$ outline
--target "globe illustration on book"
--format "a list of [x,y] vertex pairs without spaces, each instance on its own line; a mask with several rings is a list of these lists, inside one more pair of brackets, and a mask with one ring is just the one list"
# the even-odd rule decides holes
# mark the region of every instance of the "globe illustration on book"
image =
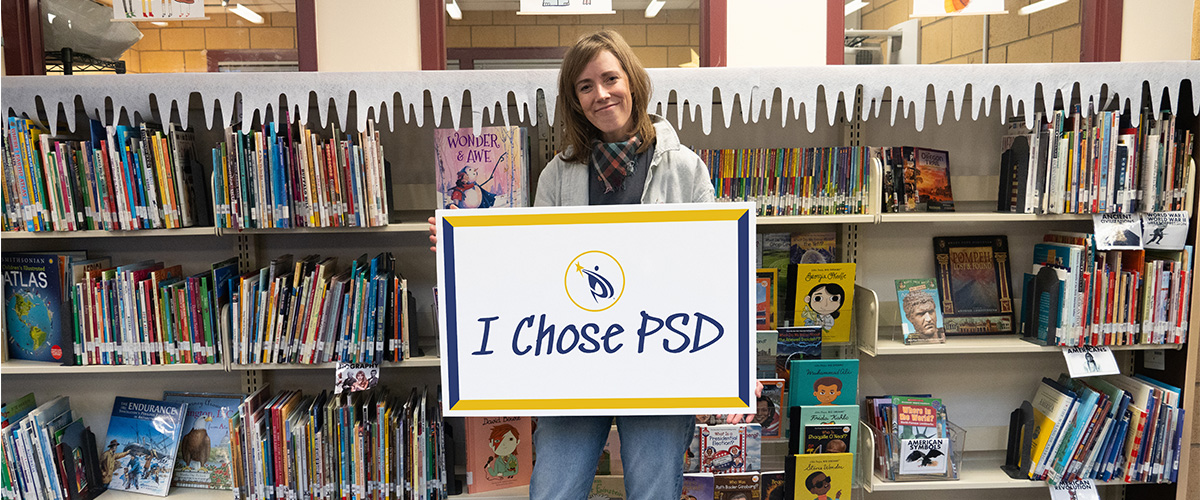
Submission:
[[31,356],[36,356],[44,349],[48,348],[47,340],[53,320],[52,313],[41,296],[25,292],[18,292],[8,298],[6,306],[8,312],[7,327],[11,339],[12,345]]

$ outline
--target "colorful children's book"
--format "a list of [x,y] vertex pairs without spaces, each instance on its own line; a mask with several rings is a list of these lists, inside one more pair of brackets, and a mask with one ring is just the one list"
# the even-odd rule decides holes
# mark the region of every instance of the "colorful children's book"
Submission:
[[859,363],[858,359],[830,359],[828,360],[799,360],[791,362],[791,376],[789,384],[789,407],[812,405],[830,406],[835,405],[852,405],[856,403]]
[[736,425],[713,425],[709,426],[699,426],[699,436],[700,472],[724,473],[741,472],[747,470],[747,459],[746,455],[747,439],[744,427]]
[[623,463],[621,458],[619,432],[615,425],[610,428],[606,442],[598,463],[596,475],[619,475],[623,474]]
[[898,475],[947,475],[950,471],[949,467],[950,443],[944,408],[939,398],[893,396],[892,401],[896,416],[895,426],[899,447],[893,452],[894,456],[898,454]]
[[105,447],[101,457],[102,461],[112,459],[115,463],[109,488],[113,489],[160,496],[166,496],[171,484],[175,460],[187,407],[187,403],[146,400],[117,396],[115,400],[109,423]]
[[905,344],[945,343],[945,333],[936,281],[932,279],[903,279],[895,280],[897,299],[900,310],[902,331]]
[[477,493],[518,486],[528,486],[533,464],[532,431],[530,417],[469,417],[465,419],[466,435],[466,444],[467,488],[468,493]]
[[516,126],[481,127],[479,135],[474,135],[472,129],[437,129],[434,134],[438,194],[441,208],[457,207],[462,208],[529,207],[529,159],[526,130]]
[[836,232],[829,231],[827,232],[812,232],[793,234],[791,240],[790,259],[792,264],[827,264],[836,262],[836,244],[837,236]]
[[855,263],[842,264],[797,264],[794,278],[796,283],[795,308],[796,323],[808,326],[820,326],[823,330],[822,339],[825,344],[851,342],[851,323],[855,276]]
[[925,203],[928,211],[954,211],[954,203],[950,184],[949,163],[949,152],[942,150],[936,150],[924,148],[916,148],[914,157],[917,177],[916,182],[916,188],[919,195],[918,203]]
[[809,359],[820,359],[822,355],[822,329],[818,326],[796,326],[792,327],[779,327],[777,336],[774,377],[789,380],[790,362],[794,360]]
[[777,471],[764,471],[760,473],[761,495],[761,500],[783,500],[785,497],[785,489],[786,475],[784,471],[781,470]]
[[49,254],[33,254],[5,253],[0,261],[0,268],[4,275],[4,313],[6,325],[8,354],[11,359],[35,360],[65,364],[74,364],[72,323],[74,316],[64,294],[64,274],[67,269],[69,257]]
[[789,282],[788,275],[790,260],[790,249],[791,233],[766,233],[761,235],[761,264],[757,267],[766,268],[773,268],[778,270],[776,284],[778,311],[778,317],[777,326],[784,325],[794,325],[792,304],[782,299],[786,298],[783,293],[789,289]]
[[776,321],[777,315],[777,296],[776,283],[778,279],[778,270],[774,268],[759,268],[756,274],[756,330],[774,330],[777,325]]
[[624,479],[622,475],[598,475],[593,480],[592,488],[587,497],[590,500],[624,500],[625,496]]
[[761,394],[757,400],[758,409],[754,421],[762,426],[762,437],[767,438],[776,438],[782,436],[782,423],[784,411],[783,398],[785,379],[760,379],[759,381],[763,386]]
[[792,421],[792,435],[796,436],[802,441],[799,451],[806,454],[821,453],[854,453],[855,429],[859,411],[857,405],[836,405],[834,406],[801,406],[799,421]]
[[1015,332],[1014,313],[1010,275],[1011,262],[1006,235],[979,236],[937,237],[933,238],[936,272],[946,335],[965,335],[998,333],[1007,334]]
[[776,357],[778,341],[778,332],[774,330],[760,330],[756,332],[756,368],[757,378],[772,378],[776,377]]
[[718,500],[759,500],[761,493],[760,477],[758,472],[741,472],[737,473],[718,474],[714,475],[714,497]]
[[685,473],[683,479],[683,489],[681,495],[681,500],[716,500],[714,489],[714,475],[711,473]]
[[795,499],[838,500],[852,500],[853,453],[827,453],[825,454],[798,454],[792,456],[795,474]]
[[170,402],[182,402],[188,405],[178,452],[173,479],[174,486],[214,489],[230,489],[231,457],[229,419],[245,399],[245,394],[194,393],[174,391],[166,391],[162,400]]

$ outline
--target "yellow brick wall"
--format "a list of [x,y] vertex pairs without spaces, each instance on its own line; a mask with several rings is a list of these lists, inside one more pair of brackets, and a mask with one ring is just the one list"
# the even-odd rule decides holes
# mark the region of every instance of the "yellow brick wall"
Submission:
[[509,11],[464,11],[462,20],[447,19],[446,48],[539,47],[564,47],[573,45],[581,36],[605,28],[610,28],[622,34],[646,67],[675,67],[698,61],[699,45],[699,11],[695,9],[666,9],[654,18],[645,19],[643,10],[623,10],[611,15],[563,16],[519,16]]
[[[1003,63],[1079,62],[1081,32],[1080,27],[1080,0],[1071,0],[1064,4],[1026,16],[1018,15],[1017,10],[1035,0],[1010,0],[1005,3],[1009,14],[989,16],[988,63]],[[983,62],[983,16],[978,16],[921,18],[921,45],[920,64],[973,64]],[[862,9],[862,29],[885,29],[910,19],[912,0],[877,0]]]
[[210,14],[208,21],[168,22],[164,28],[145,22],[134,23],[143,34],[143,38],[121,57],[126,63],[127,72],[132,73],[207,72],[207,49],[296,49],[296,18],[294,13],[279,12],[275,13],[263,13],[264,20],[263,24],[253,24],[233,14]]

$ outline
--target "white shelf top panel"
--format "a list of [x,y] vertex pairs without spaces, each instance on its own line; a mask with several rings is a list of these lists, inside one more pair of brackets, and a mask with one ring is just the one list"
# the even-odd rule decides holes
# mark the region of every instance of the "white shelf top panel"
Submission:
[[1001,212],[995,211],[995,200],[983,202],[973,201],[955,203],[956,212],[918,212],[880,213],[880,223],[923,222],[1024,222],[1077,220],[1092,220],[1092,214],[1032,214]]
[[[337,363],[302,364],[291,364],[293,363],[279,364],[270,363],[266,364],[232,364],[231,369],[235,371],[246,370],[285,370],[308,369],[331,369],[336,368]],[[411,358],[398,362],[384,362],[380,364],[384,368],[411,368],[436,367],[440,365],[440,358],[433,356],[425,356]]]
[[[960,479],[956,481],[934,481],[888,482],[872,474],[870,484],[864,485],[865,490],[873,492],[955,490],[1048,488],[1046,481],[1036,481],[1012,479],[999,468],[1004,463],[1005,451],[987,451],[965,452],[964,462],[960,470]],[[1122,485],[1126,483],[1120,481],[1099,482],[1096,486]]]
[[152,372],[222,371],[226,369],[224,364],[179,364],[157,365],[89,365],[67,366],[44,362],[10,359],[0,363],[0,372],[4,375],[30,375],[63,374],[106,373]]
[[45,231],[39,232],[17,231],[6,231],[0,234],[1,239],[44,239],[87,238],[134,237],[168,237],[191,236],[213,236],[217,234],[216,229],[210,226],[208,227],[198,227],[171,229],[155,229],[120,231],[89,230],[85,231]]
[[[949,336],[945,344],[921,344],[905,345],[901,339],[899,327],[880,327],[880,337],[876,342],[876,355],[919,355],[942,354],[979,354],[1060,353],[1063,348],[1059,346],[1044,346],[1025,341],[1014,335]],[[1178,344],[1140,344],[1125,346],[1108,346],[1113,350],[1146,350],[1169,349],[1176,350],[1182,347]]]

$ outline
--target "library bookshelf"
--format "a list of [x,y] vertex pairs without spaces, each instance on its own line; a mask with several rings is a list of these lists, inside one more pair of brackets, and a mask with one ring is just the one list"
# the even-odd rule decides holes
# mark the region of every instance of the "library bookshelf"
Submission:
[[[952,186],[958,211],[951,213],[882,213],[879,171],[873,172],[868,207],[861,215],[759,216],[758,232],[836,231],[843,262],[857,262],[858,293],[853,344],[833,347],[839,357],[860,357],[860,395],[924,391],[944,398],[955,421],[968,429],[967,460],[959,482],[882,483],[861,465],[858,489],[904,499],[944,494],[1011,498],[1010,488],[1047,496],[1044,483],[1010,480],[999,471],[1008,413],[1031,395],[1038,379],[1063,371],[1060,351],[1010,338],[955,338],[940,346],[905,346],[895,340],[898,317],[892,280],[933,275],[932,236],[1007,234],[1015,270],[1028,266],[1032,242],[1047,230],[1091,231],[1091,216],[995,213],[996,167],[1005,118],[1023,111],[1092,100],[1136,109],[1161,103],[1165,92],[1179,115],[1194,116],[1200,109],[1182,110],[1180,103],[1200,103],[1192,93],[1200,62],[1149,63],[678,69],[650,70],[655,92],[649,107],[676,125],[683,143],[694,149],[917,145],[950,151]],[[417,333],[426,354],[382,367],[382,385],[435,388],[440,378],[432,304],[436,273],[425,221],[435,207],[432,129],[514,123],[531,128],[532,179],[555,151],[554,121],[556,71],[442,72],[160,75],[4,77],[3,108],[10,114],[40,119],[60,135],[81,130],[87,118],[165,121],[172,117],[196,130],[198,147],[217,142],[228,123],[249,127],[285,107],[314,129],[361,129],[369,116],[377,121],[392,174],[391,223],[385,227],[356,229],[189,229],[106,232],[41,233],[3,232],[4,252],[84,249],[122,263],[151,258],[181,264],[189,275],[233,255],[247,268],[258,268],[280,253],[335,255],[349,260],[360,254],[392,251],[416,298]],[[103,436],[114,395],[155,398],[164,390],[247,391],[263,386],[314,391],[332,386],[333,371],[329,365],[245,365],[56,367],[6,360],[0,363],[4,401],[34,391],[41,400],[63,393],[98,436]],[[1166,348],[1166,370],[1146,373],[1184,388],[1183,407],[1194,408],[1197,366],[1196,342]],[[1183,453],[1179,485],[1105,485],[1103,494],[1142,498],[1188,498],[1190,453]],[[229,497],[228,492],[175,488],[168,498],[191,500]],[[1141,346],[1117,351],[1126,368],[1145,373]],[[528,490],[516,489],[460,498],[525,499]],[[1194,451],[1193,420],[1189,412],[1183,440]],[[109,491],[103,499],[122,500],[129,495]],[[1200,318],[1192,306],[1192,325]]]

